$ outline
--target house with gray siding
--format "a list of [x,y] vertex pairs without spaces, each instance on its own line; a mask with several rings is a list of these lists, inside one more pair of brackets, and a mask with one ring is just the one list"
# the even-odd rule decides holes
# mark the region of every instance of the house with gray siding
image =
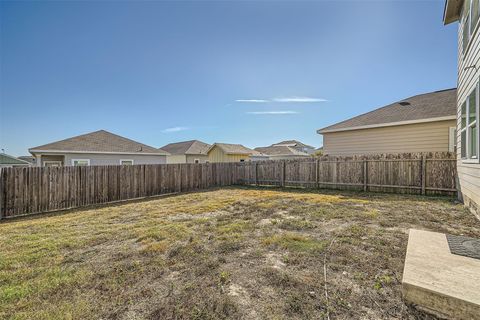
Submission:
[[459,22],[458,29],[458,68],[456,110],[457,146],[457,166],[460,194],[465,204],[480,217],[480,159],[479,155],[480,145],[480,139],[478,127],[479,109],[480,47],[479,17],[480,13],[480,0],[447,0],[445,3],[444,24]]
[[208,152],[210,145],[201,141],[195,140],[191,140],[189,141],[185,141],[173,143],[168,144],[160,148],[170,154],[167,157],[167,163],[204,163],[208,162]]
[[89,133],[54,142],[28,149],[29,151],[36,159],[36,166],[87,166],[110,165],[126,165],[149,164],[165,164],[168,153],[164,151],[126,138],[103,130],[93,132]]

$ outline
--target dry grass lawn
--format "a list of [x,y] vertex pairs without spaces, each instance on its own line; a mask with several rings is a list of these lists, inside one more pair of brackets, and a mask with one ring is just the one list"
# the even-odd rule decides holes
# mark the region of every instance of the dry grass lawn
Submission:
[[[430,317],[404,304],[401,298],[401,278],[409,228],[414,228],[480,237],[480,223],[465,209],[451,199],[332,191],[309,192],[298,190],[228,188],[105,207],[7,221],[0,223],[0,319],[320,319],[328,316],[332,319],[426,319]],[[327,282],[323,279],[326,260]],[[325,294],[326,283],[328,301]]]

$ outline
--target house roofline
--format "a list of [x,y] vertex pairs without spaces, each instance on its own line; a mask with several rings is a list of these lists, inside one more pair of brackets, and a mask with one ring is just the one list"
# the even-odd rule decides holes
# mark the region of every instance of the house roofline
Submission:
[[51,153],[62,154],[66,153],[83,154],[114,154],[135,155],[152,155],[163,156],[170,155],[170,154],[164,151],[163,153],[151,153],[141,152],[143,153],[135,152],[117,152],[95,151],[86,151],[64,150],[52,150],[32,149],[27,150],[32,154],[37,153]]
[[441,117],[429,118],[413,120],[401,121],[386,123],[367,125],[351,127],[335,129],[326,129],[329,127],[322,129],[318,129],[316,133],[320,134],[338,132],[344,131],[348,131],[366,129],[385,127],[413,124],[432,122],[452,120],[456,120],[456,115],[449,116],[445,116]]
[[207,151],[207,155],[215,146],[221,149],[225,154],[230,155],[248,155],[250,156],[256,154],[253,152],[227,152],[226,150],[216,143],[215,143],[210,146],[210,147]]
[[460,16],[461,7],[462,7],[464,1],[462,0],[446,0],[445,2],[443,19],[444,25],[446,25],[459,20]]

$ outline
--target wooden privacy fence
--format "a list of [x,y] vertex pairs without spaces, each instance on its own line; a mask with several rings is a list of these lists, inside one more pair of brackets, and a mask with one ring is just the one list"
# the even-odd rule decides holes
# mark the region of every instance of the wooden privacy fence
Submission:
[[325,157],[282,161],[271,161],[236,163],[178,164],[119,166],[56,167],[3,168],[0,172],[0,218],[4,218],[33,213],[45,212],[132,199],[233,185],[267,185],[287,187],[354,189],[369,191],[428,194],[444,194],[453,195],[456,191],[456,163],[453,154],[435,154],[413,155],[398,157],[388,155],[364,157],[342,158]]

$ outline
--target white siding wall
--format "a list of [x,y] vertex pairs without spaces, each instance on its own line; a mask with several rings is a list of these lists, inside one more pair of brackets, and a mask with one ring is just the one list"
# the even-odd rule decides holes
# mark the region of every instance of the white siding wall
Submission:
[[[477,84],[480,74],[479,70],[480,66],[480,37],[478,27],[470,41],[468,50],[464,56],[462,52],[462,40],[463,24],[459,23],[458,44],[458,83],[457,110],[458,114],[457,119],[457,145],[460,146],[460,132],[461,110],[461,106],[467,97]],[[469,164],[462,162],[460,154],[460,148],[457,148],[458,169],[459,183],[460,189],[466,204],[475,209],[480,207],[480,164]]]

